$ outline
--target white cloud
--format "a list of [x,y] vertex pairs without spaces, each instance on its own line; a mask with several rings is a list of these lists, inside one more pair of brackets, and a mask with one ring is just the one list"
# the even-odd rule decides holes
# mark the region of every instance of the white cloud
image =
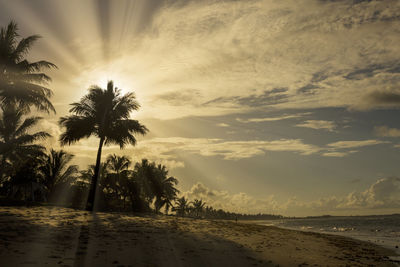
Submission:
[[242,192],[232,194],[226,191],[213,190],[201,183],[194,184],[191,189],[182,193],[191,200],[196,199],[201,199],[214,208],[221,208],[229,211],[247,213],[268,213],[281,214],[289,216],[319,215],[326,214],[345,214],[350,212],[358,214],[375,214],[377,209],[382,209],[383,211],[392,212],[400,208],[400,178],[393,177],[379,179],[363,191],[356,192],[352,192],[344,196],[332,196],[310,201],[301,201],[294,197],[282,202],[277,201],[275,196],[271,195],[264,198],[256,198]]
[[308,120],[303,123],[295,125],[298,127],[302,127],[316,129],[316,130],[321,129],[325,130],[332,131],[336,128],[336,124],[332,121],[318,120]]
[[308,115],[312,114],[308,112],[306,113],[300,113],[288,115],[284,115],[276,117],[271,117],[257,118],[253,118],[245,119],[237,118],[236,120],[243,123],[258,122],[268,122],[284,120],[290,119],[303,117],[307,115]]
[[326,157],[344,157],[349,155],[349,154],[358,152],[359,151],[351,150],[353,151],[339,152],[335,151],[327,152],[323,153],[322,155]]
[[201,183],[196,183],[191,189],[181,194],[186,197],[190,200],[201,199],[206,202],[206,206],[211,206],[216,209],[223,209],[227,211],[245,213],[250,213],[254,214],[261,211],[267,213],[276,213],[280,211],[275,200],[273,195],[264,199],[258,199],[251,196],[245,193],[241,192],[233,194],[223,190],[212,190]]
[[229,127],[230,125],[226,123],[218,123],[217,126],[222,127]]
[[[329,144],[325,147],[305,143],[300,139],[282,139],[266,141],[264,140],[249,140],[245,141],[237,140],[227,140],[214,138],[194,138],[170,137],[166,138],[154,138],[140,141],[135,147],[128,147],[121,151],[117,145],[103,147],[103,158],[112,152],[129,156],[135,161],[145,158],[164,164],[171,169],[176,168],[181,168],[185,166],[184,162],[178,158],[181,152],[187,152],[207,157],[217,156],[227,160],[237,160],[255,157],[264,155],[269,152],[290,152],[305,155],[319,154],[326,157],[344,157],[357,152],[356,150],[348,150],[353,148],[383,144],[388,142],[376,140],[346,141],[340,141]],[[81,141],[71,146],[67,146],[63,148],[75,154],[79,165],[83,167],[88,164],[93,164],[96,154],[98,142],[95,138],[90,138]],[[338,151],[343,149],[348,151]]]
[[400,137],[400,129],[394,128],[390,128],[387,126],[377,126],[373,128],[376,135],[383,137]]
[[370,146],[381,144],[388,143],[388,142],[377,140],[359,140],[355,141],[339,141],[326,145],[328,146],[335,149],[344,149],[361,147]]
[[304,143],[299,139],[284,139],[269,141],[259,141],[255,140],[249,141],[227,141],[220,139],[192,138],[170,137],[172,138],[155,138],[141,142],[140,148],[148,149],[154,147],[154,151],[157,151],[157,154],[163,154],[173,153],[174,150],[186,151],[204,156],[219,156],[229,160],[235,160],[253,157],[259,155],[264,155],[266,151],[285,151],[298,153],[304,155],[308,155],[319,152],[320,148],[316,146]]

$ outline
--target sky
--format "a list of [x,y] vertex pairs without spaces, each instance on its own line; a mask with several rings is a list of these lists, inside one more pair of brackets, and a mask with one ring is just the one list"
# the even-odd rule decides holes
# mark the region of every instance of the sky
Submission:
[[[138,145],[121,150],[114,146],[104,147],[103,156],[113,153],[130,156],[133,161],[147,158],[166,165],[172,175],[179,179],[179,190],[190,199],[201,198],[209,205],[235,212],[284,214],[289,216],[390,214],[400,212],[400,5],[400,1],[332,0],[245,0],[241,1],[227,0],[152,0],[85,1],[73,0],[0,0],[0,25],[5,26],[11,19],[18,23],[21,37],[39,33],[43,37],[37,42],[28,56],[30,60],[46,59],[59,67],[47,73],[54,79],[49,86],[55,94],[51,99],[58,113],[45,116],[39,126],[54,136],[46,142],[48,147],[59,149],[58,136],[63,130],[57,125],[58,117],[67,115],[70,103],[78,101],[94,83],[105,88],[108,80],[112,80],[124,93],[134,91],[142,108],[131,115],[149,128],[150,134],[138,138]],[[74,162],[82,168],[94,163],[99,140],[92,138],[61,148],[75,154]]]

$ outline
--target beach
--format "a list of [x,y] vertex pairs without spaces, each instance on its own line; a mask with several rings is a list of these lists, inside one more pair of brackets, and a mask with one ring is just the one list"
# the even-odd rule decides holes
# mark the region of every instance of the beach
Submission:
[[110,213],[98,212],[94,214],[83,211],[58,207],[0,207],[0,266],[152,266],[347,266],[397,266],[388,257],[394,255],[393,251],[373,244],[340,236],[298,231],[231,221],[208,220],[156,215],[134,215],[127,213]]

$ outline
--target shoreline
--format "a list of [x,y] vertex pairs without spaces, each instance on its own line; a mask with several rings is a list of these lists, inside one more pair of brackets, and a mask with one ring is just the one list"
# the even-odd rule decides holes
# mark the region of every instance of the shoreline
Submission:
[[[335,230],[331,230],[331,231],[326,228],[322,228],[306,226],[289,226],[285,225],[278,219],[279,223],[276,223],[272,220],[251,220],[243,223],[249,223],[258,225],[271,226],[278,227],[278,228],[304,232],[311,232],[324,234],[341,236],[361,241],[369,242],[375,245],[377,245],[393,251],[396,254],[397,260],[400,260],[400,239],[392,236],[376,235],[372,234],[375,232],[370,233],[366,230],[362,231],[358,230],[354,232],[355,228],[341,230],[334,227]],[[297,220],[295,219],[285,219],[288,220]],[[377,230],[378,233],[382,230]],[[299,219],[304,219],[303,217]]]
[[8,266],[161,266],[310,266],[342,266],[346,265],[357,266],[396,266],[395,262],[388,257],[395,255],[393,251],[370,243],[336,235],[297,231],[271,226],[254,225],[250,223],[173,217],[156,215],[152,216],[141,216],[122,213],[100,213],[93,214],[83,211],[57,207],[0,207],[0,253],[1,265]]

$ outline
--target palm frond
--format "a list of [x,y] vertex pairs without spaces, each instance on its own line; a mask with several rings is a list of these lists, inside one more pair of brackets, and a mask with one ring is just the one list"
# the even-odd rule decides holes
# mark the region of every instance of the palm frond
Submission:
[[42,117],[28,117],[30,118],[26,118],[22,124],[17,128],[15,132],[15,136],[18,136],[24,133],[32,127],[36,125],[38,121],[42,119]]
[[92,117],[87,117],[75,115],[69,116],[60,118],[59,123],[62,126],[66,128],[65,132],[61,134],[60,139],[61,145],[71,144],[76,142],[83,138],[87,138],[94,134],[98,134],[97,133],[96,123]]
[[16,47],[12,56],[14,58],[18,60],[18,61],[26,55],[33,43],[39,39],[41,37],[38,35],[33,35],[26,38],[21,39],[17,46]]
[[48,133],[43,131],[41,132],[37,132],[33,134],[26,134],[15,138],[15,142],[22,145],[32,143],[41,140],[51,137],[52,136]]

